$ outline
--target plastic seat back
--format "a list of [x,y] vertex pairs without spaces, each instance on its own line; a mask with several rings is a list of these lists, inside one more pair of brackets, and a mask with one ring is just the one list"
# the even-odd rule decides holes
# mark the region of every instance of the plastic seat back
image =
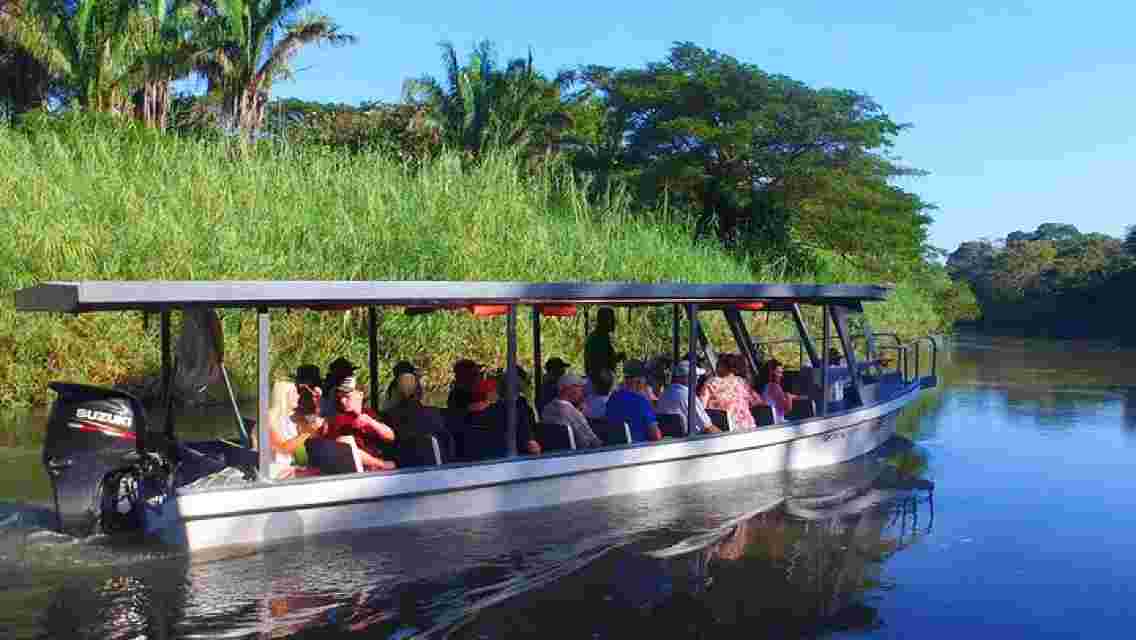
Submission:
[[722,431],[730,431],[731,429],[730,419],[726,411],[717,409],[706,409],[713,425]]
[[470,461],[486,460],[505,457],[507,453],[505,435],[502,431],[492,427],[480,425],[467,425],[462,434],[462,445],[463,459]]
[[684,416],[677,414],[657,414],[658,425],[663,436],[678,437],[686,437],[688,432]]
[[794,401],[792,409],[786,416],[786,420],[801,420],[811,418],[816,415],[815,402],[808,399],[801,398]]
[[399,467],[432,466],[444,464],[449,458],[444,453],[445,448],[436,434],[419,434],[400,441],[397,454]]
[[767,406],[755,406],[751,407],[751,413],[753,416],[758,427],[767,426],[772,426],[775,422],[772,407],[765,405]]
[[542,451],[575,450],[575,441],[573,431],[569,426],[561,424],[540,422],[535,425],[534,430],[536,439],[540,443]]
[[619,423],[615,423],[604,418],[588,418],[589,424],[595,434],[606,445],[614,445],[631,444],[632,442],[629,425],[625,422]]
[[360,471],[356,466],[354,455],[350,445],[325,438],[311,438],[306,441],[305,446],[310,466],[316,467],[321,475],[331,475],[351,473]]

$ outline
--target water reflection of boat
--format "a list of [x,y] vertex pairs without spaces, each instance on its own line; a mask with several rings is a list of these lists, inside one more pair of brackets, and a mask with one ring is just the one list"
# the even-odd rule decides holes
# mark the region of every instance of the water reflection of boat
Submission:
[[[541,620],[539,630],[560,629],[572,636],[613,637],[626,631],[649,637],[653,632],[667,637],[798,636],[829,630],[873,628],[880,623],[876,611],[862,596],[885,583],[881,570],[885,560],[930,532],[934,517],[919,515],[933,509],[933,483],[896,474],[893,466],[876,459],[848,467],[826,478],[808,478],[801,492],[723,526],[659,546],[631,545],[613,552],[579,574],[543,592],[522,597],[526,600],[472,619],[459,635],[469,637],[522,635],[526,618]],[[819,484],[829,488],[830,494],[816,493]]]

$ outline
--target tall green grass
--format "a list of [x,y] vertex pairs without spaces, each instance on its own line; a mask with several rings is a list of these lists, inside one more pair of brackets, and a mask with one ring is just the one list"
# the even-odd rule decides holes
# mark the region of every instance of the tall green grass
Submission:
[[[48,400],[45,383],[56,378],[106,384],[140,379],[157,368],[157,322],[145,327],[139,314],[116,313],[63,317],[14,313],[12,292],[45,280],[171,279],[453,280],[707,282],[762,280],[762,276],[710,243],[692,241],[689,228],[665,220],[665,212],[633,215],[628,201],[616,194],[596,204],[570,170],[553,165],[530,175],[506,154],[487,157],[475,167],[463,167],[460,156],[448,154],[413,170],[378,154],[348,155],[320,149],[269,149],[239,156],[225,143],[185,139],[76,118],[16,129],[0,127],[0,317],[0,404],[35,404]],[[432,385],[443,385],[449,365],[460,356],[502,363],[504,323],[450,312],[409,319],[391,308],[380,319],[380,354],[385,364],[406,357],[425,369]],[[365,319],[358,313],[274,312],[273,370],[279,376],[305,360],[324,365],[338,354],[366,362]],[[669,348],[669,310],[633,311],[618,338],[631,354],[666,352]],[[250,389],[255,369],[255,322],[234,312],[226,315],[226,360],[238,381]],[[580,320],[546,320],[543,351],[580,361],[582,330]],[[876,312],[908,323],[919,294],[900,289],[898,298]],[[521,327],[523,358],[531,352],[527,320]]]

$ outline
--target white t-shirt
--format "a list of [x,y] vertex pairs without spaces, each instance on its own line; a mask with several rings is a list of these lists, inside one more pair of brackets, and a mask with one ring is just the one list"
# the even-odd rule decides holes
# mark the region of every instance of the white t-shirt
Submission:
[[[291,415],[283,415],[277,428],[280,435],[283,440],[289,440],[298,436],[299,432],[295,423],[292,419]],[[275,449],[273,463],[283,465],[293,465],[293,455]]]

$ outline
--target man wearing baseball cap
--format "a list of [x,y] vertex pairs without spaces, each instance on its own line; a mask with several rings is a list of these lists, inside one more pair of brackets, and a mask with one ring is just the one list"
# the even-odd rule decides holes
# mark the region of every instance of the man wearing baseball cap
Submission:
[[320,409],[321,416],[332,419],[337,413],[337,405],[335,397],[335,389],[348,377],[353,376],[358,367],[345,357],[338,357],[328,365],[326,377],[324,381]]
[[657,418],[648,399],[649,387],[646,380],[647,373],[642,362],[638,360],[628,360],[623,364],[624,384],[620,389],[612,393],[607,403],[606,414],[608,421],[616,424],[627,423],[630,427],[633,442],[657,441],[662,439],[662,434],[657,424]]
[[356,388],[356,379],[352,374],[340,380],[334,390],[334,396],[338,411],[336,416],[328,422],[322,437],[336,439],[348,437],[352,439],[359,453],[364,469],[370,471],[395,469],[396,465],[393,461],[385,459],[381,450],[381,444],[395,442],[396,433],[387,425],[376,419],[370,410],[362,408],[363,392]]
[[[657,412],[661,414],[673,414],[681,416],[682,421],[686,422],[688,413],[689,384],[696,384],[700,376],[704,375],[707,371],[698,366],[692,376],[689,360],[681,360],[675,364],[672,370],[672,382],[665,390],[656,407]],[[718,433],[719,431],[712,423],[706,410],[702,398],[695,396],[695,408],[688,431],[691,435],[702,433]]]
[[586,417],[581,412],[580,407],[584,400],[585,380],[576,374],[566,373],[559,378],[558,385],[558,396],[550,401],[545,407],[542,413],[542,419],[545,423],[565,425],[572,429],[577,448],[582,449],[603,446],[602,442],[591,429]]

